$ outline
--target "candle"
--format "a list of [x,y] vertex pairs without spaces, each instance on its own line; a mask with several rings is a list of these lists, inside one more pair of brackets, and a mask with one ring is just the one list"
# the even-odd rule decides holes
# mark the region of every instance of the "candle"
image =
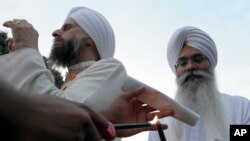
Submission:
[[161,141],[166,141],[166,139],[161,125],[159,120],[157,120],[156,124],[159,136]]
[[116,130],[125,129],[137,128],[150,127],[152,124],[148,122],[144,122],[146,123],[130,123],[118,124],[114,124]]
[[156,124],[156,125],[160,139],[162,141],[166,141],[166,140],[162,127],[158,118],[158,116],[155,116],[153,120],[152,119],[152,123]]

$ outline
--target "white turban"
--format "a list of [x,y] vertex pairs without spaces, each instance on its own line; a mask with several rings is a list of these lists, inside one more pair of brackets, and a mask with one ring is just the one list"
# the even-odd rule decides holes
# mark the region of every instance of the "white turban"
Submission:
[[167,50],[167,56],[168,62],[173,72],[176,73],[175,64],[176,66],[177,60],[182,49],[184,45],[184,43],[200,51],[205,55],[207,56],[210,62],[212,68],[215,68],[217,64],[217,51],[216,46],[214,42],[210,36],[206,33],[200,29],[199,29],[195,27],[188,26],[184,27],[177,29],[170,39]]
[[88,34],[95,43],[96,47],[101,58],[102,59],[108,58],[112,58],[114,56],[115,48],[115,39],[113,31],[110,24],[109,23],[105,18],[105,17],[98,12],[94,10],[90,9],[86,7],[74,7],[76,8],[72,8],[68,14],[67,18],[71,18]]

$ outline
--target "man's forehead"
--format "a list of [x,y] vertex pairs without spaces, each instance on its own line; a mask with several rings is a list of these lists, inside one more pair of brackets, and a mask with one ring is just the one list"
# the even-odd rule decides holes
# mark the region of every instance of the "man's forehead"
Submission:
[[184,46],[181,50],[180,54],[179,55],[179,59],[181,57],[188,56],[186,57],[191,56],[195,54],[204,54],[199,50],[198,49],[191,47],[193,46],[185,45]]
[[66,19],[63,25],[74,25],[79,26],[73,19],[69,17],[69,18]]

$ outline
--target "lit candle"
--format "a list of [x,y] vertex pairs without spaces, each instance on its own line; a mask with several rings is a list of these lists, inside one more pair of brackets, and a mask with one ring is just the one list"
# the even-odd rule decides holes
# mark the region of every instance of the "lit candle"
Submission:
[[161,125],[159,120],[157,116],[155,116],[153,121],[156,121],[156,124],[159,136],[161,141],[166,141],[166,139]]

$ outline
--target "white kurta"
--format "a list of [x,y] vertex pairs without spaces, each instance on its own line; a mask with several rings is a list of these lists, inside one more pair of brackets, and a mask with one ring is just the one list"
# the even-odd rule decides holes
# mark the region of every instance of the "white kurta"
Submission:
[[[229,115],[231,118],[232,119],[232,123],[230,124],[250,124],[250,101],[247,99],[243,97],[237,96],[232,96],[224,94],[222,94],[222,98],[226,104],[226,108],[227,107],[229,111]],[[206,133],[203,131],[204,127],[203,128],[204,124],[202,121],[202,116],[201,118],[194,127],[190,126],[187,125],[185,128],[185,136],[183,141],[206,141],[206,139],[204,139]],[[148,141],[160,141],[158,133],[154,131],[153,131],[149,133],[149,136]],[[220,141],[221,140],[220,137],[214,137],[214,140],[217,141],[217,140]],[[168,129],[163,132],[167,132]],[[167,135],[166,138],[167,140]]]
[[127,75],[126,71],[122,64],[117,60],[112,58],[110,59],[104,59],[97,62],[92,65],[85,70],[77,74],[76,79],[69,85],[65,91],[58,90],[54,84],[54,80],[53,76],[49,70],[47,70],[42,57],[39,52],[33,49],[25,48],[14,52],[0,57],[0,63],[1,67],[0,72],[0,78],[4,80],[10,84],[18,90],[30,92],[32,94],[48,94],[63,97],[67,99],[86,104],[97,111],[104,111],[118,95],[122,93],[121,87]]

